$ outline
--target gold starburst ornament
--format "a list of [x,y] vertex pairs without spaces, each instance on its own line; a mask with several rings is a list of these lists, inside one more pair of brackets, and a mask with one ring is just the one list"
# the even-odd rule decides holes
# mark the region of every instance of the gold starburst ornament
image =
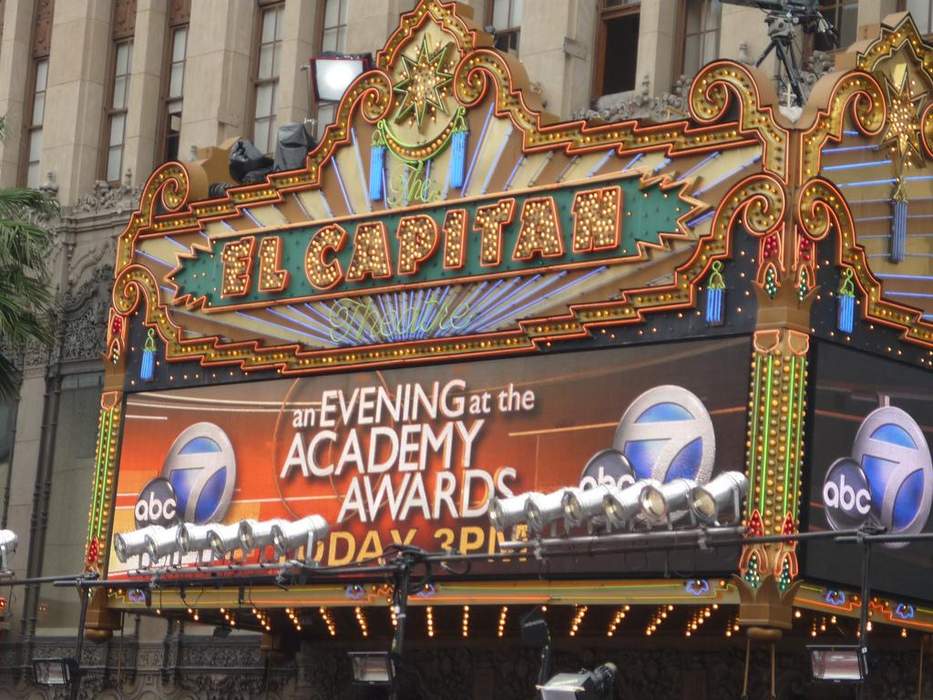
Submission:
[[430,107],[448,115],[445,88],[452,82],[453,76],[445,69],[450,43],[444,44],[432,51],[427,36],[424,36],[415,59],[402,55],[402,65],[405,75],[393,88],[400,96],[400,103],[394,118],[398,124],[413,115],[419,130],[421,130]]
[[922,160],[919,115],[921,94],[912,94],[908,74],[904,70],[898,87],[890,80],[886,80],[889,108],[886,127],[882,140],[885,145],[889,144],[899,160],[904,166],[909,167]]

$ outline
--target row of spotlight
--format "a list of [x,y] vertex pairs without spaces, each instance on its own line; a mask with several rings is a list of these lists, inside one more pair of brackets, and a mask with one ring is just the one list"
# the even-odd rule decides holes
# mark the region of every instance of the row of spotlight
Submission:
[[246,553],[258,548],[261,559],[266,547],[272,546],[279,557],[304,547],[304,561],[311,563],[316,543],[329,535],[329,525],[321,515],[311,515],[295,521],[276,519],[261,521],[247,519],[231,524],[210,523],[203,525],[183,523],[167,527],[152,525],[129,532],[117,534],[114,539],[114,548],[117,557],[122,563],[135,556],[148,555],[150,566],[166,557],[183,556],[190,553],[197,553],[199,562],[204,551],[210,551],[215,558],[221,559],[239,549]]
[[516,526],[526,525],[539,536],[550,526],[563,521],[566,530],[584,525],[592,530],[601,527],[609,531],[623,528],[670,526],[688,518],[694,523],[714,526],[739,520],[741,516],[741,505],[748,492],[748,479],[742,472],[729,471],[720,474],[702,486],[692,479],[676,478],[665,484],[653,479],[643,479],[625,487],[602,484],[587,489],[565,487],[546,494],[531,492],[505,498],[493,497],[489,504],[490,523],[501,532]]

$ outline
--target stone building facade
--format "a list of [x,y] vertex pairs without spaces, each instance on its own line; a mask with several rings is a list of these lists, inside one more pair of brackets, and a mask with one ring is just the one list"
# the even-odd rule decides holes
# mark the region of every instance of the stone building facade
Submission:
[[[7,136],[0,144],[0,186],[36,186],[55,194],[62,206],[53,271],[60,309],[56,345],[21,354],[22,379],[19,400],[0,404],[0,527],[17,531],[21,543],[13,562],[16,577],[69,575],[82,570],[86,512],[92,478],[101,368],[115,237],[126,223],[149,172],[167,159],[194,159],[204,149],[243,135],[271,151],[276,125],[313,119],[318,133],[333,115],[333,104],[314,104],[307,59],[324,51],[370,53],[381,47],[413,0],[0,0],[0,113],[6,118]],[[683,90],[700,65],[718,56],[754,63],[769,41],[760,10],[702,0],[469,0],[477,24],[494,28],[498,45],[516,52],[547,109],[560,116],[673,118],[684,113]],[[311,660],[304,655],[278,665],[261,656],[256,637],[244,635],[213,641],[210,628],[169,626],[153,620],[126,619],[122,636],[85,652],[93,676],[84,692],[90,697],[110,686],[113,697],[252,695],[269,686],[282,696],[341,697],[337,669],[346,657]],[[0,695],[27,696],[30,658],[67,655],[74,638],[79,606],[74,591],[49,586],[0,590]],[[441,687],[457,689],[448,697],[479,697],[502,685],[487,650],[465,648],[442,653],[426,647],[420,650],[426,669],[449,668]],[[823,2],[846,43],[874,34],[883,17],[899,9],[913,9],[923,31],[931,31],[929,4],[889,0]],[[831,57],[807,52],[810,80],[831,64]],[[433,680],[428,676],[417,696],[432,697]],[[639,665],[635,649],[625,663]],[[789,668],[804,663],[797,657],[787,660]],[[456,681],[461,676],[477,679],[471,685]],[[534,659],[515,657],[530,669]]]

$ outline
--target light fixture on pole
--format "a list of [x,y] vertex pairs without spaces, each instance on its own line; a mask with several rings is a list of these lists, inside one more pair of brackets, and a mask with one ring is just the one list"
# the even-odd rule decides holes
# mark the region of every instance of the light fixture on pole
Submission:
[[493,496],[489,501],[488,510],[490,522],[494,528],[503,532],[510,528],[527,522],[526,504],[533,498],[539,498],[543,495],[535,491],[514,496],[503,498]]
[[17,535],[11,530],[0,530],[0,573],[9,570],[9,558],[15,553],[18,541]]
[[305,547],[304,558],[304,564],[313,564],[314,549],[317,542],[326,537],[329,532],[329,526],[326,520],[320,515],[311,515],[296,521],[273,525],[272,530],[273,543],[278,554],[282,556],[303,546]]
[[644,502],[656,504],[663,499],[660,491],[661,483],[652,479],[645,479],[637,482],[623,489],[615,487],[610,487],[610,493],[604,497],[604,511],[611,525],[615,527],[625,527],[631,525],[636,516],[642,516],[647,509]]
[[747,494],[749,482],[745,474],[737,471],[728,471],[720,474],[703,486],[698,486],[692,491],[690,508],[696,518],[701,522],[708,525],[718,525],[724,522],[736,521],[741,518],[742,508],[742,503]]
[[867,649],[858,645],[811,645],[806,647],[810,653],[813,679],[835,683],[854,682],[863,682],[868,675]]
[[359,685],[374,686],[389,686],[393,684],[395,676],[395,665],[390,652],[348,652],[351,662],[354,683]]
[[185,555],[191,552],[197,552],[197,564],[201,563],[203,552],[210,549],[211,525],[199,525],[188,523],[184,523],[178,526],[177,535],[177,541],[180,553]]
[[543,685],[538,685],[542,700],[608,700],[613,697],[614,684],[617,673],[617,667],[611,663],[606,663],[591,671],[582,670],[578,673],[561,673],[556,675]]
[[530,528],[537,533],[542,533],[549,524],[554,523],[565,517],[564,498],[580,491],[580,489],[573,487],[566,487],[547,494],[533,494],[525,501],[525,514]]
[[55,687],[66,686],[78,678],[78,664],[75,658],[51,658],[49,659],[33,659],[32,663],[33,671],[33,677],[35,684],[40,686]]
[[318,101],[334,102],[339,101],[350,84],[363,73],[372,67],[372,58],[370,54],[342,54],[325,52],[320,55],[310,59],[310,64],[313,92]]

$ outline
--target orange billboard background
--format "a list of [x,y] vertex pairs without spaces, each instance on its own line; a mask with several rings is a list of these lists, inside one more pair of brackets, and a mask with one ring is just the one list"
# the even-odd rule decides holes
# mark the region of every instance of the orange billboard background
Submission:
[[[392,541],[418,545],[430,551],[496,552],[496,536],[484,510],[491,490],[503,495],[578,485],[584,465],[595,453],[611,446],[621,416],[636,397],[658,385],[678,385],[698,396],[711,416],[717,442],[713,472],[743,468],[747,380],[734,369],[746,365],[751,350],[748,337],[735,338],[569,352],[559,354],[292,379],[279,379],[132,394],[127,398],[117,483],[114,533],[135,530],[134,507],[145,484],[162,474],[167,455],[181,433],[196,423],[211,422],[228,436],[235,458],[235,485],[222,521],[232,523],[244,519],[296,518],[315,513],[326,517],[332,532],[314,554],[323,564],[347,564],[375,557]],[[111,554],[110,575],[126,573],[135,563],[122,564]],[[735,560],[719,562],[714,555],[700,567],[730,569]],[[654,567],[647,557],[632,570]],[[572,563],[567,561],[567,569],[584,576]]]

